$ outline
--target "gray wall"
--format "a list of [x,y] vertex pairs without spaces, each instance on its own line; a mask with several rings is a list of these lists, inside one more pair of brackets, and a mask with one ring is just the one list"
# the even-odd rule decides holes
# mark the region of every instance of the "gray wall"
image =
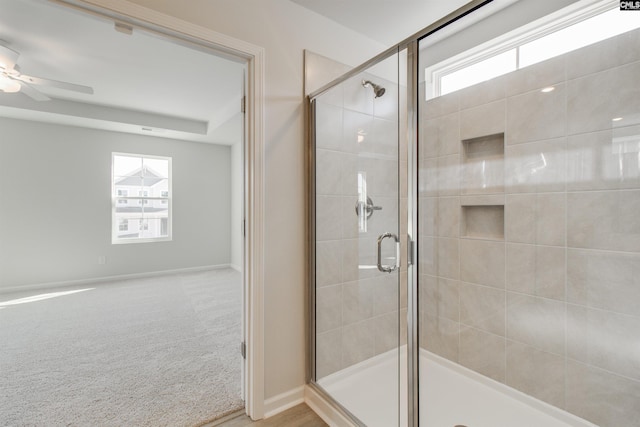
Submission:
[[[230,147],[212,145],[8,119],[0,119],[2,134],[0,142],[0,290],[28,285],[33,285],[230,263]],[[113,151],[173,157],[173,240],[168,242],[111,245],[111,155]],[[106,264],[98,264],[98,256],[106,256]]]

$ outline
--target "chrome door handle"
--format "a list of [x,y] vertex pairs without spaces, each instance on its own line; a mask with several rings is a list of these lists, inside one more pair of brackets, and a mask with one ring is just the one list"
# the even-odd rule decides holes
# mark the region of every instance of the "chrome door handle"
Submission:
[[[377,242],[377,267],[379,271],[383,272],[390,273],[394,271],[399,268],[400,252],[400,244],[398,236],[392,233],[388,232],[379,236]],[[382,241],[387,238],[394,238],[396,245],[396,250],[395,263],[392,265],[382,265]]]

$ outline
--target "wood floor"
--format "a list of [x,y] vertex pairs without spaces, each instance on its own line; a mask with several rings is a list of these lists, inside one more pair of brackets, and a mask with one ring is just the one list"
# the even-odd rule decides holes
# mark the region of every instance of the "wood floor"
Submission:
[[267,419],[254,422],[248,417],[242,413],[228,419],[203,426],[204,427],[315,427],[326,426],[328,425],[305,404],[300,404],[282,413]]

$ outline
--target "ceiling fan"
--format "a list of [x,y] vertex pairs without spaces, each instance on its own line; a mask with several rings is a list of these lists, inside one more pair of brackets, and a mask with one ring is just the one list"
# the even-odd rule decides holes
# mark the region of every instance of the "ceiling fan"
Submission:
[[0,39],[0,92],[10,93],[21,92],[33,99],[37,101],[48,101],[52,99],[43,93],[36,88],[38,86],[51,87],[88,94],[95,93],[91,87],[53,80],[29,76],[21,73],[19,66],[17,64],[19,53],[9,48]]

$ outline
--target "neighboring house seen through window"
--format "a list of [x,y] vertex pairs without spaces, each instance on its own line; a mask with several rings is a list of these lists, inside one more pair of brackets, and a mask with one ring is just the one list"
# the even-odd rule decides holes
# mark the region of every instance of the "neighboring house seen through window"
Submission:
[[112,153],[112,243],[150,242],[171,240],[171,158],[165,157],[118,153]]

